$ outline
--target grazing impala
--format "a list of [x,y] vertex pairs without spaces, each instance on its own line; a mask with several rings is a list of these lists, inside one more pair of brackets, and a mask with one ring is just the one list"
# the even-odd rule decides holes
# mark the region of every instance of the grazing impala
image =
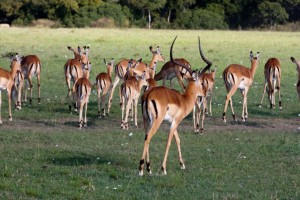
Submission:
[[[89,98],[89,96],[91,92],[92,86],[88,79],[84,77],[85,78],[82,78],[78,79],[73,88],[74,95],[76,96],[76,102],[78,106],[79,110],[79,128],[83,127],[87,127],[87,109]],[[84,110],[84,120],[83,117],[83,108]]]
[[[102,101],[102,114],[103,118],[106,114],[105,109],[106,100],[106,96],[109,96],[110,93],[112,88],[112,79],[111,77],[114,64],[114,60],[112,58],[110,62],[108,64],[104,58],[104,62],[107,68],[107,73],[105,73],[103,72],[98,74],[96,78],[97,91],[98,95],[98,118],[101,118],[101,108],[100,101]],[[108,104],[107,113],[109,113],[110,109],[110,103],[108,100]]]
[[38,102],[39,104],[41,99],[40,96],[40,80],[41,66],[41,62],[39,58],[35,55],[28,55],[26,56],[21,58],[21,70],[24,76],[24,80],[25,78],[27,80],[26,85],[24,100],[26,103],[27,101],[27,91],[28,85],[29,83],[30,95],[30,104],[32,104],[32,90],[33,86],[32,77],[35,76],[37,77],[38,89]]
[[[133,70],[136,75],[137,73],[137,76],[141,77],[144,71],[146,72],[146,79],[148,79],[151,75],[151,73],[153,73],[152,67],[154,63],[159,61],[164,62],[164,59],[160,51],[160,49],[158,45],[156,51],[154,51],[152,46],[149,47],[149,48],[152,54],[152,59],[150,63],[150,67],[149,67],[143,62],[142,62],[137,66]],[[113,87],[111,92],[110,94],[109,101],[112,102],[113,95],[114,91],[120,80],[120,79],[124,79],[124,75],[125,76],[129,60],[130,59],[124,59],[115,65],[115,72],[116,74],[115,79],[113,83]],[[138,61],[132,60],[132,65],[136,65],[134,64]]]
[[142,176],[145,162],[146,158],[147,171],[151,173],[149,156],[149,146],[151,139],[158,129],[163,121],[165,120],[171,123],[164,159],[162,165],[162,170],[163,174],[167,174],[166,167],[167,158],[173,135],[177,145],[181,169],[186,169],[182,158],[180,145],[180,141],[177,130],[179,123],[190,113],[194,106],[196,100],[198,96],[203,96],[202,84],[199,78],[205,71],[209,69],[212,63],[205,58],[201,49],[199,37],[199,48],[200,54],[202,59],[206,62],[207,66],[202,70],[200,72],[192,71],[187,65],[180,63],[173,59],[172,52],[173,46],[177,37],[175,37],[170,49],[170,55],[171,61],[182,67],[186,69],[190,74],[192,78],[188,80],[188,84],[184,94],[182,94],[175,90],[167,88],[163,86],[154,87],[147,90],[142,97],[142,106],[144,126],[146,136],[145,137],[144,146],[142,156],[139,165],[139,175]]
[[78,46],[78,51],[76,51],[72,48],[68,46],[68,49],[74,53],[74,58],[72,59],[68,59],[64,66],[64,70],[66,82],[68,89],[68,97],[69,95],[70,97],[72,89],[71,82],[72,81],[74,85],[76,81],[81,78],[85,75],[88,79],[91,68],[91,64],[88,57],[90,52],[90,51],[89,47],[84,46],[84,50],[79,47]]
[[[122,112],[122,119],[121,128],[124,129],[128,129],[128,119],[129,111],[132,110],[134,116],[135,126],[136,127],[138,127],[137,122],[137,106],[139,97],[143,86],[148,86],[148,82],[146,80],[145,76],[146,72],[144,72],[144,73],[140,79],[136,81],[134,80],[127,80],[121,85],[120,92],[120,96],[121,102],[120,104]],[[124,112],[126,106],[125,117],[124,116]]]
[[[2,124],[1,112],[2,98],[1,91],[7,90],[8,103],[9,121],[12,121],[11,102],[13,97],[15,97],[16,94],[13,93],[18,92],[17,88],[16,87],[14,77],[16,77],[16,75],[21,69],[21,61],[19,57],[16,57],[12,59],[11,64],[11,70],[10,72],[4,69],[0,68],[0,124]],[[20,100],[19,98],[18,102]]]
[[243,121],[244,121],[248,118],[247,101],[247,96],[250,86],[252,85],[255,73],[258,66],[259,56],[259,52],[257,52],[257,54],[254,58],[252,51],[250,53],[250,57],[251,67],[250,69],[241,65],[237,64],[232,64],[227,67],[223,72],[223,77],[225,84],[225,85],[227,92],[226,100],[223,115],[223,121],[226,122],[226,113],[229,101],[232,111],[232,115],[234,120],[236,121],[232,103],[232,97],[235,93],[237,89],[240,89],[240,91],[243,97],[242,122]]
[[[183,91],[185,90],[185,86],[183,82],[183,80],[186,80],[192,77],[190,75],[187,71],[187,70],[179,65],[178,65],[171,61],[168,61],[168,62],[164,64],[160,71],[160,72],[157,73],[154,78],[156,81],[163,80],[163,86],[165,86],[165,84],[166,80],[170,80],[170,87],[173,88],[173,81],[172,83],[173,78],[177,77],[179,83]],[[189,67],[190,69],[190,63],[183,58],[179,58],[177,59],[173,59],[178,63],[182,63]]]
[[269,58],[265,65],[264,71],[265,79],[265,83],[262,97],[261,102],[259,106],[261,107],[264,97],[266,90],[268,91],[268,98],[270,102],[270,108],[275,108],[275,94],[276,90],[278,90],[279,106],[280,109],[282,109],[281,100],[280,90],[281,76],[281,67],[280,60],[277,58]]
[[[216,66],[214,71],[207,73],[203,73],[200,78],[200,79],[203,83],[203,88],[204,96],[202,97],[198,97],[193,110],[194,132],[198,133],[198,132],[202,133],[203,131],[204,122],[205,114],[208,114],[207,103],[209,100],[209,114],[212,115],[212,95],[214,84],[216,69],[217,68]],[[200,116],[202,112],[201,128],[199,129],[200,125],[199,127]]]
[[300,62],[299,61],[295,61],[297,60],[293,57],[291,57],[292,62],[296,64],[296,68],[298,72],[298,80],[296,88],[297,86],[298,97],[299,95],[299,101],[300,99]]

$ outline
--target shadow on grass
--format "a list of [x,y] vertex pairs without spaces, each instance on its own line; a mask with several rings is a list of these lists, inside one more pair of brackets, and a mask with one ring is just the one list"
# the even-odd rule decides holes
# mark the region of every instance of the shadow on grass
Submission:
[[48,159],[49,163],[51,163],[55,165],[66,166],[78,166],[96,164],[106,164],[110,162],[112,160],[105,156],[104,157],[100,156],[99,157],[95,156],[87,155],[88,154],[84,154],[82,155],[68,156],[68,155],[60,157],[50,158]]

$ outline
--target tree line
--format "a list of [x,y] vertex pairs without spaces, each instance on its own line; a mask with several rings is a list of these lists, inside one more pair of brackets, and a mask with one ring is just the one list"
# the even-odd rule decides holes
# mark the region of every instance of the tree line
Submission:
[[6,23],[17,26],[25,26],[43,24],[52,27],[132,27],[164,29],[241,29],[268,28],[289,23],[294,23],[300,20],[300,0],[200,0],[18,0],[14,1],[8,0],[0,0],[0,23]]

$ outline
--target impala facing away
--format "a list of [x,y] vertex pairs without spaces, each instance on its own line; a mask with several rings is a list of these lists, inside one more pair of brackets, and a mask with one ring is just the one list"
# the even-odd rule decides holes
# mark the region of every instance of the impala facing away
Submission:
[[248,118],[247,101],[247,96],[250,86],[252,85],[255,73],[258,66],[259,57],[259,53],[258,51],[256,57],[254,57],[252,51],[250,53],[250,57],[251,67],[250,69],[244,66],[237,64],[232,64],[227,67],[223,72],[223,77],[225,84],[225,85],[227,92],[226,100],[223,115],[223,121],[226,122],[226,113],[229,101],[232,111],[232,115],[234,120],[236,121],[236,119],[233,108],[232,101],[232,97],[235,93],[237,89],[240,89],[240,91],[243,97],[242,122],[243,121],[244,121]]
[[[8,103],[9,121],[12,121],[11,102],[13,97],[14,98],[16,96],[15,92],[22,92],[19,90],[17,90],[15,83],[14,77],[16,77],[16,74],[20,72],[21,68],[21,61],[19,57],[14,57],[11,62],[11,70],[10,72],[4,69],[0,68],[0,124],[2,124],[1,111],[2,101],[2,97],[1,92],[5,90],[7,91]],[[20,100],[19,98],[18,102]]]
[[264,68],[265,82],[264,89],[261,102],[259,106],[261,107],[264,97],[266,90],[268,91],[268,98],[270,102],[270,108],[275,108],[275,93],[278,89],[279,107],[282,110],[280,90],[281,76],[281,67],[280,60],[277,58],[270,58],[266,63]]
[[202,84],[199,78],[205,71],[209,69],[212,63],[205,58],[201,49],[200,42],[199,38],[199,48],[200,54],[202,59],[206,62],[207,66],[200,72],[192,71],[187,65],[180,63],[173,59],[172,52],[173,46],[177,37],[175,37],[170,49],[170,57],[172,62],[174,62],[187,70],[190,74],[192,78],[188,80],[188,84],[184,94],[179,93],[178,91],[161,86],[151,88],[144,93],[142,97],[142,108],[144,125],[145,133],[145,138],[143,151],[141,159],[139,165],[139,175],[142,176],[145,162],[146,158],[147,171],[151,173],[149,156],[149,146],[151,139],[158,129],[163,121],[165,120],[171,123],[164,159],[162,165],[162,170],[163,174],[167,174],[166,167],[167,158],[173,135],[177,144],[180,163],[182,169],[186,169],[182,158],[180,145],[180,141],[177,130],[179,124],[192,110],[196,100],[198,96],[203,96]]
[[[120,92],[120,96],[121,102],[120,104],[122,112],[122,119],[121,128],[124,129],[128,129],[128,121],[129,111],[131,110],[134,116],[135,127],[137,128],[138,127],[137,120],[137,109],[138,101],[141,91],[141,90],[144,86],[148,86],[148,82],[146,80],[145,75],[145,71],[143,76],[138,80],[127,80],[121,85]],[[124,117],[124,112],[126,106],[125,116]]]
[[28,55],[26,56],[21,58],[21,70],[24,76],[24,79],[26,79],[26,87],[25,92],[24,101],[27,102],[27,91],[28,85],[29,83],[30,95],[30,106],[32,103],[32,95],[33,91],[32,90],[33,86],[32,77],[35,76],[37,77],[38,89],[38,102],[39,104],[41,99],[40,96],[40,80],[41,66],[41,62],[39,58],[35,55]]
[[[79,128],[83,127],[87,127],[87,109],[89,98],[89,96],[91,93],[92,86],[88,79],[84,77],[79,79],[78,80],[75,84],[73,88],[73,92],[76,97],[76,102],[78,106],[79,110]],[[84,120],[83,117],[83,108],[84,110]]]
[[[104,72],[98,74],[96,78],[96,82],[98,98],[98,118],[101,118],[101,106],[100,101],[102,101],[102,114],[103,118],[106,114],[105,109],[106,100],[106,96],[109,96],[110,93],[112,88],[112,79],[111,77],[114,64],[114,60],[112,58],[110,62],[108,64],[104,58],[104,62],[107,68],[107,72],[106,73]],[[111,104],[110,103],[108,100],[108,104],[107,113],[109,113]]]
[[[164,64],[160,71],[160,72],[157,73],[154,78],[156,81],[163,80],[163,85],[164,87],[166,83],[166,80],[170,80],[170,87],[173,88],[173,81],[172,83],[173,78],[177,77],[179,83],[183,91],[185,90],[185,86],[183,82],[183,79],[187,80],[187,79],[191,78],[191,76],[186,69],[175,63],[171,61],[168,61],[168,62]],[[182,63],[190,68],[190,63],[183,58],[176,58],[178,59],[173,59],[178,63]]]
[[[152,59],[150,63],[149,67],[143,62],[142,62],[137,66],[135,67],[133,71],[136,75],[140,77],[143,75],[144,71],[146,72],[146,79],[150,78],[155,75],[153,75],[153,66],[155,62],[157,63],[158,61],[163,62],[164,62],[164,59],[160,51],[160,49],[158,45],[156,51],[154,51],[152,46],[149,47],[149,48],[152,54]],[[115,79],[113,83],[113,87],[111,93],[110,92],[109,102],[113,102],[112,101],[114,91],[120,80],[121,79],[123,79],[124,81],[128,65],[129,62],[132,61],[132,65],[135,65],[137,61],[134,60],[124,59],[115,65],[115,75],[116,73]]]
[[[198,132],[202,133],[203,131],[204,122],[205,114],[208,114],[208,108],[207,103],[209,100],[209,114],[212,115],[212,95],[214,84],[216,69],[217,68],[216,66],[214,71],[207,73],[203,73],[200,78],[200,79],[203,83],[203,88],[204,96],[202,97],[198,97],[193,110],[193,116],[194,128],[194,132],[198,133]],[[200,125],[199,127],[200,116],[202,112],[201,128],[199,129]]]
[[298,97],[299,95],[299,101],[300,99],[300,62],[299,61],[295,61],[297,60],[293,57],[291,57],[292,62],[296,64],[296,69],[298,72],[298,80],[296,88],[297,86]]
[[74,53],[74,58],[72,59],[68,59],[65,64],[64,66],[64,70],[66,82],[68,89],[68,96],[70,96],[72,91],[71,81],[75,84],[77,80],[83,77],[84,76],[88,78],[89,78],[89,74],[91,69],[91,64],[88,57],[90,52],[90,51],[89,47],[84,46],[84,49],[78,47],[78,50],[76,51],[71,47],[68,46],[68,49]]

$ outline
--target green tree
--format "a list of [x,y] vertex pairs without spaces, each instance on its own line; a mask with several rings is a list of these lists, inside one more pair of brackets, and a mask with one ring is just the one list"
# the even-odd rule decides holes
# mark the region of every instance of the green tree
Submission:
[[148,13],[148,27],[150,30],[151,26],[151,22],[152,20],[151,16],[151,12],[164,7],[166,3],[166,0],[128,0],[131,5],[140,10],[143,12],[146,10]]
[[258,3],[257,11],[256,15],[259,21],[259,24],[264,27],[271,27],[279,23],[283,23],[284,22],[288,19],[288,15],[285,9],[277,2],[264,1],[259,4]]

